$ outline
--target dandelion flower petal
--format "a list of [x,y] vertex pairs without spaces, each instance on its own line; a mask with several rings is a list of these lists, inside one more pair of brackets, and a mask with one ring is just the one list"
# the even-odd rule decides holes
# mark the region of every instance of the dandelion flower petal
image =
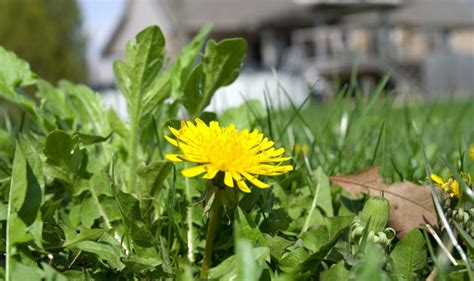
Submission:
[[230,187],[234,187],[234,185],[231,173],[229,172],[225,172],[224,182],[225,184],[226,185]]
[[179,154],[168,154],[164,156],[166,157],[165,158],[171,161],[180,162],[183,160],[181,159]]
[[245,182],[246,181],[240,180],[242,181],[238,181],[237,183],[240,190],[246,193],[250,193],[251,192],[249,188]]
[[199,165],[201,166],[197,166],[189,168],[183,170],[182,173],[185,177],[194,177],[203,173],[207,171],[205,165]]
[[439,176],[433,173],[431,175],[431,179],[437,184],[441,185],[444,184],[444,180]]

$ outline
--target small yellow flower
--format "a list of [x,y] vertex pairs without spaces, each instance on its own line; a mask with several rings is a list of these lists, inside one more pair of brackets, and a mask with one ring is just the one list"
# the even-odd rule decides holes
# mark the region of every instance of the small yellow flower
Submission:
[[302,154],[301,153],[305,155],[309,154],[310,150],[310,147],[306,144],[300,145],[302,144],[295,144],[294,151],[296,155]]
[[471,145],[469,150],[469,154],[468,155],[469,159],[474,160],[474,145]]
[[[460,183],[453,177],[449,177],[449,178],[445,180],[439,176],[435,174],[431,173],[431,178],[435,184],[437,186],[446,192],[452,197],[456,196],[456,197],[460,198],[462,194],[462,188],[460,187]],[[471,177],[470,175],[463,172],[461,172],[461,177],[467,184],[469,187],[472,184]]]
[[181,150],[181,154],[169,154],[165,156],[168,160],[193,162],[200,165],[182,170],[182,174],[187,177],[193,177],[204,174],[203,179],[214,179],[219,172],[224,173],[224,184],[229,187],[234,187],[234,180],[241,191],[247,192],[251,191],[246,183],[246,179],[258,188],[266,188],[270,186],[259,180],[258,175],[273,176],[281,175],[294,169],[292,165],[281,165],[281,163],[290,159],[290,157],[282,157],[285,148],[274,149],[274,142],[265,137],[256,130],[251,131],[245,130],[239,132],[233,124],[227,127],[220,127],[218,121],[211,121],[209,126],[197,118],[194,123],[190,121],[182,121],[180,130],[168,127],[176,139],[165,135],[166,140]]

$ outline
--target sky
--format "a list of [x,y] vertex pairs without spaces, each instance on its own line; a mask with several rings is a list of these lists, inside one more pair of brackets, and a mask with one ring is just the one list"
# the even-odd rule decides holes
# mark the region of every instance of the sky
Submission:
[[97,57],[102,47],[106,42],[120,19],[126,2],[125,0],[78,0],[79,5],[82,13],[84,31],[88,37],[89,41],[88,52],[88,57],[91,59]]

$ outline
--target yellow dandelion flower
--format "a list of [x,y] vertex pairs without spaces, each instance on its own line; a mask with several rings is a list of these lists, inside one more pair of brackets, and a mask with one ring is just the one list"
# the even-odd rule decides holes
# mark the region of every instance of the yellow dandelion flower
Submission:
[[469,154],[468,155],[469,159],[474,160],[474,145],[471,145],[469,150]]
[[[436,186],[440,188],[446,192],[451,196],[449,197],[453,197],[455,196],[459,198],[462,194],[462,188],[460,187],[460,183],[453,177],[449,177],[449,178],[445,180],[439,176],[437,175],[432,173],[430,177],[431,177]],[[466,182],[469,187],[472,184],[471,177],[470,175],[463,172],[461,172],[461,178]]]
[[259,180],[257,176],[277,176],[293,170],[293,165],[282,165],[281,163],[290,159],[292,157],[283,157],[284,148],[274,149],[274,143],[256,130],[251,131],[245,130],[239,132],[233,124],[227,127],[220,127],[218,121],[211,121],[209,125],[197,118],[194,123],[190,121],[182,121],[180,130],[168,127],[175,138],[165,136],[166,140],[181,150],[181,154],[166,154],[166,159],[173,161],[184,161],[196,163],[199,165],[182,170],[182,174],[187,177],[193,177],[204,174],[203,178],[209,180],[215,178],[218,173],[222,172],[224,176],[224,184],[229,187],[234,187],[234,181],[241,190],[248,193],[250,190],[245,180],[260,188],[266,188],[270,186]]

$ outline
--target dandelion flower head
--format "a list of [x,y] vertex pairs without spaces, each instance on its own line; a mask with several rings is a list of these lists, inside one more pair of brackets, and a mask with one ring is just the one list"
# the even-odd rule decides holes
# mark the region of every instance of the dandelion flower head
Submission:
[[194,177],[203,174],[203,179],[213,180],[220,171],[224,176],[224,184],[229,187],[234,187],[235,182],[239,189],[245,192],[251,192],[246,182],[247,181],[259,188],[266,188],[270,186],[259,180],[257,176],[278,176],[293,170],[292,165],[283,165],[282,163],[291,157],[283,157],[284,148],[274,149],[274,143],[256,130],[250,131],[245,129],[239,132],[233,124],[222,128],[217,121],[212,121],[208,124],[197,118],[194,123],[190,121],[182,121],[180,130],[169,128],[175,138],[165,136],[166,140],[180,149],[181,154],[167,154],[166,159],[173,161],[185,161],[195,163],[199,165],[182,170],[182,174],[187,177]]
[[[431,174],[431,178],[437,187],[439,187],[450,195],[450,197],[456,197],[460,198],[462,194],[462,190],[460,186],[460,183],[453,177],[449,177],[449,178],[445,180],[441,177],[435,174]],[[470,186],[472,182],[470,175],[463,172],[461,172],[461,178],[466,182],[468,186]]]

